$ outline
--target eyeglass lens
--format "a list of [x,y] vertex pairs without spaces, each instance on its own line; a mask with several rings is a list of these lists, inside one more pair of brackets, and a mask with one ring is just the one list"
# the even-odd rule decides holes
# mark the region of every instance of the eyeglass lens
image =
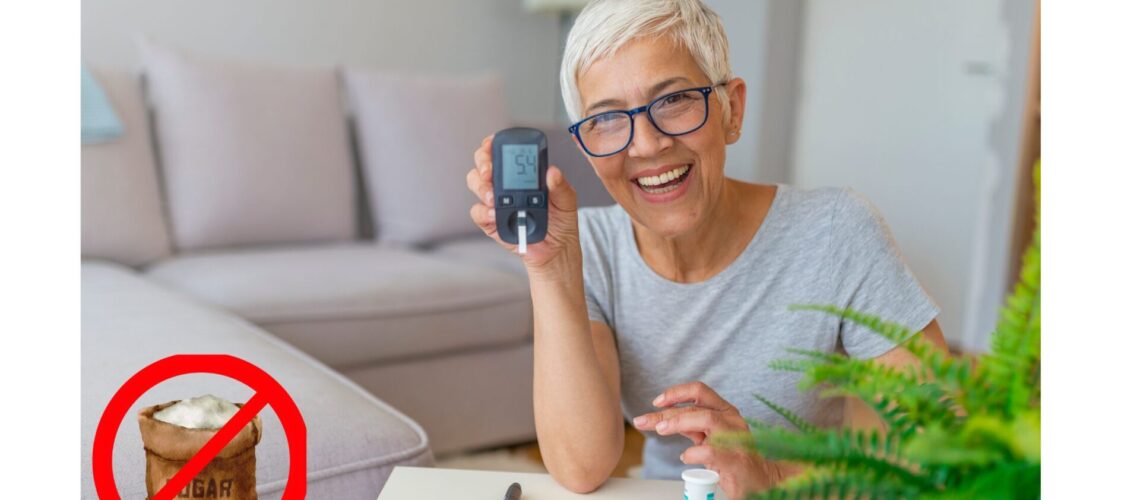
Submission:
[[[666,95],[654,101],[648,110],[650,120],[661,133],[673,136],[689,133],[703,125],[707,114],[707,97],[699,90],[687,90]],[[615,111],[600,114],[582,123],[579,128],[579,135],[585,148],[594,155],[603,156],[616,153],[627,147],[632,139],[634,117],[623,111]]]

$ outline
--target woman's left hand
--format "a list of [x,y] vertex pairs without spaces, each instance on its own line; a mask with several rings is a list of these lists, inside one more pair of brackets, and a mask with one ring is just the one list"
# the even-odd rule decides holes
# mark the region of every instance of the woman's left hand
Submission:
[[[725,431],[749,431],[748,425],[737,409],[704,383],[692,382],[670,387],[653,401],[653,405],[664,410],[636,417],[632,423],[639,430],[656,432],[662,436],[680,434],[693,441],[694,446],[687,449],[681,456],[681,461],[686,464],[700,464],[720,475],[719,485],[730,498],[744,498],[748,493],[765,490],[776,484],[787,472],[775,463],[764,459],[755,453],[713,447],[707,441],[713,433]],[[686,402],[693,405],[681,407],[675,406]]]

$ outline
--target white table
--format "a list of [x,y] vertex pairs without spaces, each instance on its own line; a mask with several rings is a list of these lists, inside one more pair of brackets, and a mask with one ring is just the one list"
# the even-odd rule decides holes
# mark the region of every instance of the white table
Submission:
[[[502,500],[509,485],[516,481],[522,488],[522,500],[596,499],[601,500],[679,500],[683,498],[683,481],[625,479],[611,478],[599,489],[589,495],[580,495],[563,488],[549,474],[465,470],[396,466],[380,494],[378,500],[454,500],[459,499],[484,500]],[[723,493],[718,492],[717,499],[727,498]]]

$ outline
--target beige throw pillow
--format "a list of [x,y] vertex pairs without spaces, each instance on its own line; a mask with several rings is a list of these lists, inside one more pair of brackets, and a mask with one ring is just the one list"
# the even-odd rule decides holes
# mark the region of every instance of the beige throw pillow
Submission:
[[335,69],[281,67],[201,58],[143,41],[142,48],[149,96],[155,111],[156,131],[175,247],[182,250],[249,245],[351,240],[355,237],[354,188],[350,141]]
[[349,69],[344,72],[351,104],[356,121],[356,134],[378,240],[413,245],[423,245],[461,236],[481,233],[470,220],[469,208],[476,200],[466,187],[465,174],[473,167],[472,154],[483,138],[509,126],[503,79],[497,75],[454,77],[413,76],[371,70]]
[[130,266],[141,266],[171,254],[171,244],[164,217],[148,120],[139,77],[130,73],[102,68],[92,68],[92,74],[104,91],[123,127],[123,135],[107,142],[81,146],[81,205],[82,209],[81,250],[83,257],[109,260]]

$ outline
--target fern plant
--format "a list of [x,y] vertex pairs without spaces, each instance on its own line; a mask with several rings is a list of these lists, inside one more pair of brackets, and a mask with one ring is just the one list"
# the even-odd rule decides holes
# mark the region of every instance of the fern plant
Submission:
[[[792,424],[792,429],[750,419],[751,432],[714,436],[714,442],[722,446],[744,447],[772,460],[792,461],[805,465],[805,471],[767,491],[753,494],[752,499],[821,498],[926,498],[951,499],[1040,498],[1040,207],[1038,198],[1037,229],[1024,255],[1019,284],[1007,299],[991,341],[991,353],[972,361],[947,355],[920,334],[880,318],[830,306],[792,306],[798,310],[824,311],[863,326],[903,346],[920,360],[919,366],[898,369],[834,354],[792,350],[799,358],[772,363],[774,369],[804,373],[801,389],[821,388],[821,397],[853,396],[869,404],[884,421],[885,430],[820,429],[796,414],[758,395],[758,399]],[[1039,166],[1035,171],[1035,181],[1039,180]]]

